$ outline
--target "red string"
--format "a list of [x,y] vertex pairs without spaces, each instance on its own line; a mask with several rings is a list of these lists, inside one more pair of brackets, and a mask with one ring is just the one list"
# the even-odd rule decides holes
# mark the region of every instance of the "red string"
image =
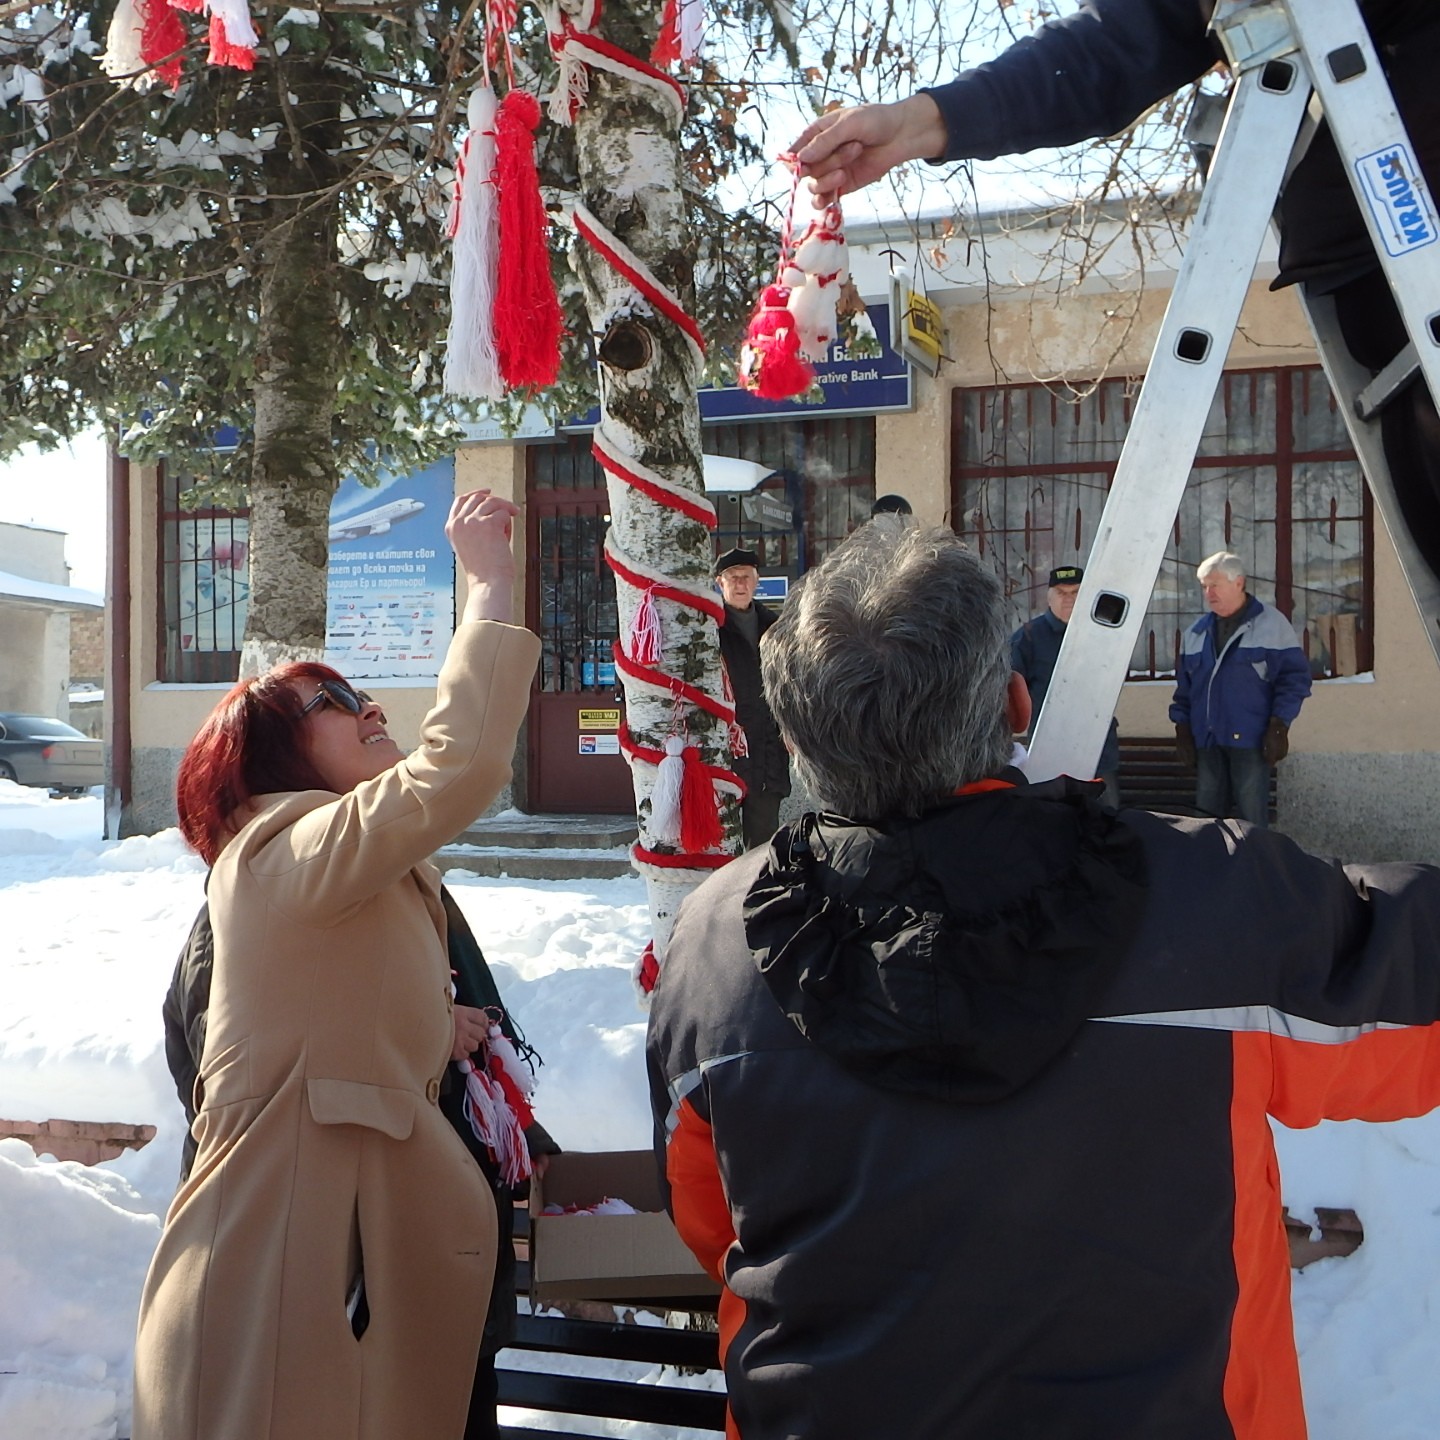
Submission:
[[573,216],[577,231],[607,262],[615,270],[627,280],[659,310],[691,338],[703,355],[706,348],[704,339],[697,323],[663,290],[658,289],[651,278],[633,266],[598,234],[580,213]]
[[627,468],[623,462],[605,452],[597,445],[592,444],[592,453],[601,467],[663,506],[675,510],[713,530],[718,524],[712,507],[707,503],[676,493],[641,476]]

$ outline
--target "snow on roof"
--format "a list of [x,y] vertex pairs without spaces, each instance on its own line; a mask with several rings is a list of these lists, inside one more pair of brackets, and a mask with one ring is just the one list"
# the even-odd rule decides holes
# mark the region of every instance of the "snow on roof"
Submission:
[[36,580],[0,570],[0,599],[37,600],[76,609],[103,609],[106,601],[101,594],[86,589]]

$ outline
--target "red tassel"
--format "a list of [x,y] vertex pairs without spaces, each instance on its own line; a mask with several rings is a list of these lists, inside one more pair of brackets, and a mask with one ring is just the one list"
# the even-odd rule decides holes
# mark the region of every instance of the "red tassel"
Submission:
[[659,32],[650,57],[650,65],[663,70],[678,61],[681,53],[678,0],[666,0]]
[[686,746],[683,752],[684,774],[681,801],[681,849],[688,854],[701,853],[720,845],[723,836],[713,783],[702,761],[698,747]]
[[511,90],[501,103],[497,117],[496,176],[499,204],[499,259],[494,314],[495,339],[501,375],[509,387],[554,385],[559,373],[562,316],[552,277],[546,240],[547,222],[535,164],[533,132],[542,115],[538,101],[526,90]]
[[182,71],[182,52],[186,39],[185,31],[173,7],[164,0],[149,0],[143,7],[144,21],[140,46],[142,58],[155,68],[155,73],[172,92],[179,84]]
[[653,941],[648,942],[633,971],[632,978],[642,1002],[647,1001],[654,990],[659,977],[660,967],[655,955]]

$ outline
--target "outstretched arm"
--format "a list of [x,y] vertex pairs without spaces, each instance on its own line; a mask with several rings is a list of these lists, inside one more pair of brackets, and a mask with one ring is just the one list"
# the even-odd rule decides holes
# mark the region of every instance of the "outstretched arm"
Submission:
[[835,111],[813,122],[792,145],[802,175],[810,179],[817,206],[871,183],[905,160],[986,159],[1068,144],[1117,132],[1165,95],[1204,74],[1219,57],[1207,35],[1200,0],[1087,0],[1076,13],[1051,22],[1013,44],[995,60],[962,73],[956,80],[891,105],[868,105]]

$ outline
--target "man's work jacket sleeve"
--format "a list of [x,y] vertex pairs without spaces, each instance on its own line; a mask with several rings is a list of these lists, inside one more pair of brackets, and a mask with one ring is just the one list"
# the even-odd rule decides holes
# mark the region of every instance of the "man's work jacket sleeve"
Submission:
[[926,91],[940,108],[949,136],[943,160],[984,159],[1070,144],[1118,132],[1156,102],[1206,72],[1220,57],[1208,38],[1200,0],[1084,0],[1077,12],[1050,22],[1010,46],[997,59],[961,74],[955,81]]
[[[1440,1105],[1440,869],[1427,865],[1392,864],[1342,867],[1306,857],[1310,876],[1290,875],[1302,888],[1292,899],[1306,904],[1308,937],[1292,947],[1273,978],[1276,1000],[1266,1023],[1264,1065],[1269,1066],[1267,1112],[1288,1127],[1308,1127],[1323,1119],[1385,1121],[1422,1115]],[[1276,907],[1293,911],[1283,888],[1275,893]]]
[[1290,726],[1296,719],[1303,703],[1311,694],[1312,682],[1309,663],[1298,642],[1292,647],[1274,652],[1271,659],[1273,692],[1272,715]]

